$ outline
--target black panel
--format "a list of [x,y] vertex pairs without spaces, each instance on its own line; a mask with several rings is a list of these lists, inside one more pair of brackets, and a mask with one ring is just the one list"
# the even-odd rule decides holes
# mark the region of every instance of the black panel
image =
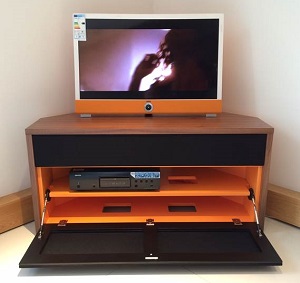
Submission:
[[259,248],[255,242],[250,232],[246,230],[238,231],[210,231],[196,230],[190,231],[183,230],[179,231],[159,231],[158,236],[158,241],[159,245],[158,249],[160,253],[189,253],[193,254],[198,253],[231,253],[260,252]]
[[168,135],[161,135],[37,135],[33,136],[33,144],[35,160],[35,166],[40,167],[65,166],[205,166],[214,165],[212,166],[264,165],[266,138],[266,134],[217,134],[195,135],[176,135],[172,134]]
[[123,19],[117,18],[119,19],[86,19],[86,25],[87,29],[196,29],[203,29],[203,25],[207,30],[209,26],[212,29],[218,30],[219,24],[219,19],[205,19],[205,21],[202,19],[141,19]]
[[64,266],[106,264],[126,264],[130,263],[139,264],[164,264],[171,263],[209,265],[281,265],[282,261],[264,234],[259,238],[255,223],[245,223],[241,226],[236,226],[232,223],[156,223],[148,227],[145,223],[131,223],[115,224],[69,224],[65,227],[59,227],[53,224],[46,224],[42,240],[36,236],[19,264],[20,268],[29,267]]
[[111,231],[95,232],[85,231],[77,232],[62,233],[62,232],[50,234],[47,242],[41,254],[59,254],[57,255],[66,254],[122,254],[143,253],[144,248],[143,239],[143,231],[124,231],[126,232],[118,231]]

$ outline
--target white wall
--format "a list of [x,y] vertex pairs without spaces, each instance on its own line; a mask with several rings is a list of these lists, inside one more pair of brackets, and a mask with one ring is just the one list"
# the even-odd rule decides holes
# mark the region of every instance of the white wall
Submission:
[[43,117],[72,112],[74,108],[74,94],[72,32],[71,16],[73,12],[130,13],[185,13],[218,12],[224,13],[225,19],[223,96],[224,100],[224,111],[260,117],[275,128],[270,179],[272,183],[300,191],[298,168],[300,168],[300,119],[297,115],[300,109],[300,82],[298,78],[300,71],[300,57],[297,52],[300,48],[300,23],[297,17],[300,10],[300,1],[296,0],[239,0],[119,0],[53,0],[49,1],[31,0],[2,0],[1,7],[0,80],[0,162],[2,169],[0,173],[0,196],[24,189],[30,185],[24,129],[39,118]]
[[53,0],[49,1],[33,0],[1,0],[0,65],[0,155],[0,196],[18,191],[30,187],[30,183],[25,136],[25,128],[42,117],[74,112],[73,40],[72,35],[72,13],[78,12],[119,13],[141,13],[152,12],[152,1],[129,0],[125,1],[107,0],[102,1],[90,0]]

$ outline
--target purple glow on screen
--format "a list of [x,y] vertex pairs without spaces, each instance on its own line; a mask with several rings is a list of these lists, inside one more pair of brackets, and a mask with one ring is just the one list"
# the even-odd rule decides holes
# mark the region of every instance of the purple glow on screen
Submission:
[[83,42],[79,42],[80,58],[79,56],[80,84],[80,90],[85,91],[127,91],[131,80],[132,75],[137,65],[142,61],[146,54],[156,53],[168,30],[148,29],[133,29],[129,30],[121,29],[107,30],[95,29],[93,30],[87,30],[87,41]]

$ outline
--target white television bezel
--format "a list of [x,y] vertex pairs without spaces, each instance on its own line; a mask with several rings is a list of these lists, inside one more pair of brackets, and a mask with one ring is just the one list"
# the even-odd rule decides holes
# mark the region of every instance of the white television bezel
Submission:
[[[191,14],[119,14],[85,13],[76,13],[72,15],[84,15],[86,20],[93,19],[140,19],[144,20],[163,19],[161,20],[170,19],[218,19],[219,21],[218,63],[217,84],[217,98],[213,99],[190,99],[188,104],[184,105],[187,100],[178,98],[176,103],[170,99],[157,99],[153,100],[145,99],[122,99],[84,99],[80,98],[80,87],[79,64],[79,54],[78,41],[73,35],[74,59],[75,91],[75,112],[82,114],[147,114],[147,110],[145,108],[146,103],[154,104],[150,114],[214,114],[222,112],[222,85],[223,63],[223,48],[224,26],[224,15],[219,13]],[[194,105],[198,100],[203,106],[198,107]],[[182,109],[178,108],[178,102],[182,104]],[[216,103],[210,103],[214,101]],[[119,102],[119,105],[115,104]]]

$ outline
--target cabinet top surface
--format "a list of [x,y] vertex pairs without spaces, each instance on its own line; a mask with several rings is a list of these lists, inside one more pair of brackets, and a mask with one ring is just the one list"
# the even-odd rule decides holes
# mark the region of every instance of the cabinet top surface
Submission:
[[154,116],[150,117],[138,116],[98,116],[87,118],[82,118],[79,114],[72,113],[63,115],[41,118],[26,129],[26,135],[33,135],[70,134],[227,134],[242,133],[246,134],[261,133],[266,134],[273,133],[273,128],[269,125],[258,118],[236,114],[224,113],[219,114],[215,117],[209,118],[201,116]]

